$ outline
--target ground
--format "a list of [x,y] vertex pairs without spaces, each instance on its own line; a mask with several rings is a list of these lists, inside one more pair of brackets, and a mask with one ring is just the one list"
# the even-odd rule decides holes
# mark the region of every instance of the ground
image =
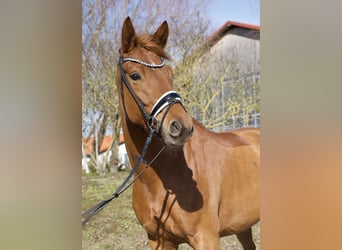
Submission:
[[[116,249],[120,250],[133,249],[150,249],[145,232],[142,227],[138,222],[131,206],[131,187],[119,197],[115,199],[88,223],[82,230],[82,250],[95,250]],[[106,198],[110,196],[126,177],[129,172],[123,171],[104,177],[90,177],[82,176],[82,210],[83,211]],[[234,235],[221,238],[221,248],[224,250],[237,250],[242,248]],[[258,249],[260,249],[260,230],[259,223],[253,227],[253,237]],[[179,248],[180,250],[193,249],[187,245],[183,243]]]

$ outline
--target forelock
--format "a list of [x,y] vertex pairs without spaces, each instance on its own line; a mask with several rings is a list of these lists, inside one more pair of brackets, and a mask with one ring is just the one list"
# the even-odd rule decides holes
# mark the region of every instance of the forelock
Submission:
[[162,48],[153,40],[153,36],[151,35],[142,35],[136,38],[138,39],[136,40],[137,44],[136,45],[140,47],[144,48],[152,52],[165,59],[170,60],[170,57],[167,52],[165,52],[163,48]]

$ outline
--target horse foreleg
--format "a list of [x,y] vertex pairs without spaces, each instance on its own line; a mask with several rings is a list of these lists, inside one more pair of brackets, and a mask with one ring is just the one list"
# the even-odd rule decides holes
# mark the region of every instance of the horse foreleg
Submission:
[[164,240],[163,238],[155,239],[154,237],[150,237],[150,234],[149,236],[149,243],[152,250],[162,250],[160,249],[167,250],[174,250],[178,249],[178,244],[168,241]]
[[252,229],[250,227],[249,229],[240,233],[236,234],[236,235],[238,239],[242,245],[244,250],[255,250],[256,248],[256,247],[253,241],[252,233]]

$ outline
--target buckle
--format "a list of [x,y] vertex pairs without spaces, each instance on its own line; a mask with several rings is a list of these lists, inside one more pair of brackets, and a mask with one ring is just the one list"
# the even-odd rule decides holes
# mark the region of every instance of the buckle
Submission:
[[159,126],[159,120],[154,116],[152,116],[149,120],[148,122],[150,127],[155,129],[157,132],[159,129],[158,124]]

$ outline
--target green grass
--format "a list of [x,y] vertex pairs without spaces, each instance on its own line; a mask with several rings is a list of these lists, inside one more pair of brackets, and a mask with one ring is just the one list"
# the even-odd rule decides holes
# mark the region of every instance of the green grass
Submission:
[[[133,249],[150,249],[145,231],[137,220],[131,205],[131,187],[118,198],[114,200],[88,223],[82,230],[82,250],[97,250],[116,249],[120,250]],[[110,196],[122,182],[129,173],[124,171],[116,173],[110,176],[103,177],[99,176],[82,176],[82,212],[99,202]],[[235,236],[221,237],[221,249],[232,250],[242,249],[241,244],[237,241]],[[258,223],[253,229],[253,233],[254,239],[257,244],[257,249],[260,249],[260,228]],[[192,249],[186,243],[179,246],[180,250]]]

